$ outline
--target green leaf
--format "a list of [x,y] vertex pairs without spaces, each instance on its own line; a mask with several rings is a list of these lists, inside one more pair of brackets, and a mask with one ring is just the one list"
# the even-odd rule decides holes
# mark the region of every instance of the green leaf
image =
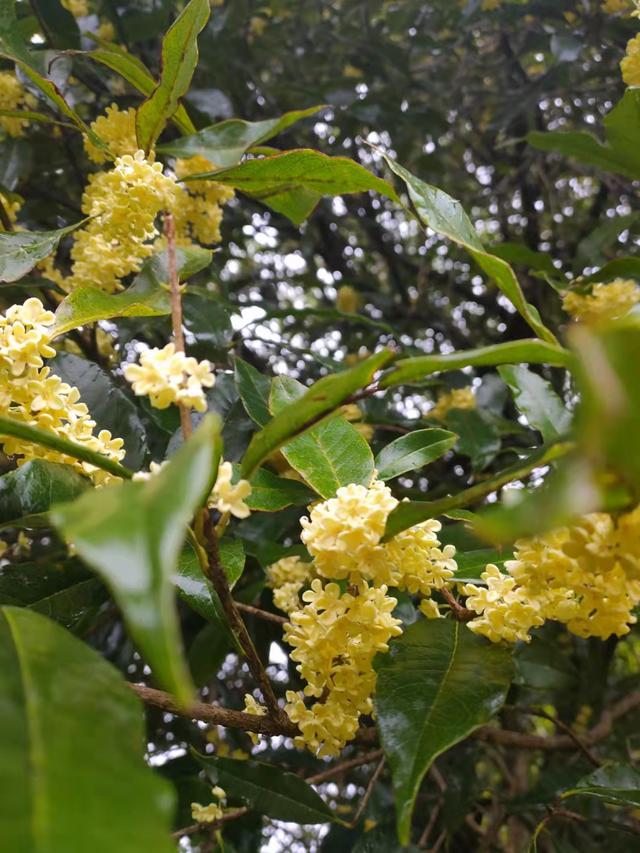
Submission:
[[535,339],[526,339],[441,355],[439,354],[413,357],[396,361],[391,370],[384,375],[379,383],[381,388],[386,388],[418,381],[435,373],[471,366],[490,366],[523,362],[544,364],[571,368],[575,359],[571,352],[559,346]]
[[638,222],[640,214],[636,212],[629,214],[605,219],[585,237],[580,241],[575,251],[574,271],[579,272],[585,267],[593,268],[597,264],[603,264],[607,259],[606,251],[616,242],[619,235],[624,229],[629,229]]
[[0,692],[2,696],[3,722],[0,732],[0,786],[3,792],[0,808],[4,847],[11,850],[44,853],[63,850],[72,853],[90,849],[96,853],[139,853],[143,848],[165,853],[175,849],[169,833],[174,801],[173,790],[146,766],[143,759],[145,744],[142,707],[119,673],[98,654],[50,620],[29,610],[4,607],[0,614]]
[[408,844],[414,803],[424,776],[435,758],[491,719],[504,702],[512,676],[511,652],[502,646],[490,643],[456,621],[443,620],[421,620],[408,627],[403,635],[391,643],[389,654],[377,656],[374,663],[378,676],[374,702],[380,739],[391,768],[395,798],[398,835],[401,844]]
[[300,225],[314,209],[322,196],[375,191],[393,200],[399,201],[395,191],[387,181],[376,176],[355,161],[344,157],[330,157],[311,149],[297,149],[273,156],[248,160],[236,166],[198,175],[190,175],[184,180],[200,180],[204,177],[233,187],[263,202],[276,211],[284,214],[296,225]]
[[34,524],[38,521],[32,516],[44,516],[54,504],[61,503],[75,499],[90,486],[90,482],[68,466],[38,459],[27,462],[15,470],[0,477],[0,526],[27,520]]
[[239,797],[252,809],[273,819],[288,821],[301,824],[313,824],[331,822],[334,818],[334,814],[312,787],[297,775],[283,771],[276,766],[251,760],[247,761],[213,756],[204,756],[197,754],[196,757],[207,773],[213,784],[218,784],[232,797]]
[[578,795],[587,795],[620,806],[640,807],[640,771],[628,765],[622,764],[612,764],[599,768],[577,782],[574,788],[562,793],[562,798]]
[[478,549],[472,551],[462,552],[458,551],[456,554],[456,561],[458,568],[455,577],[456,583],[467,582],[471,582],[483,584],[480,575],[485,571],[487,564],[491,563],[498,566],[502,571],[505,561],[512,558],[514,554],[507,552],[503,552],[493,549]]
[[136,117],[136,131],[139,146],[146,152],[150,150],[167,123],[178,107],[180,99],[187,93],[198,59],[197,37],[207,23],[210,13],[209,0],[190,0],[164,37],[162,43],[162,67],[160,79],[154,91],[138,109]]
[[60,0],[31,0],[31,5],[46,36],[50,47],[58,49],[80,48],[80,32],[74,16],[61,4]]
[[[283,477],[279,477],[264,468],[260,468],[255,472],[250,481],[252,489],[251,494],[244,501],[252,511],[275,512],[292,505],[307,505],[317,499],[317,494],[299,481]],[[240,467],[234,464],[234,481],[240,478]]]
[[62,237],[78,228],[83,222],[79,222],[73,225],[56,230],[43,232],[32,231],[6,232],[0,232],[0,281],[7,282],[15,282],[32,270],[38,262],[49,256],[57,247]]
[[562,442],[535,450],[512,466],[454,495],[430,501],[410,501],[401,503],[389,516],[385,531],[385,540],[390,538],[403,530],[428,519],[435,518],[452,510],[476,504],[487,495],[507,484],[523,478],[535,468],[549,464],[572,450],[574,445],[568,442]]
[[243,545],[240,540],[231,538],[227,536],[222,538],[219,542],[219,558],[228,580],[230,588],[232,589],[243,573],[245,564],[245,554]]
[[288,112],[277,118],[253,122],[232,118],[204,128],[196,133],[158,147],[159,152],[177,157],[188,158],[198,155],[203,156],[220,168],[227,168],[238,164],[243,156],[249,149],[266,141],[282,132],[299,121],[320,111],[325,106],[319,105],[307,109]]
[[495,424],[486,414],[479,410],[471,410],[453,409],[446,415],[446,425],[451,427],[458,436],[456,448],[458,452],[469,457],[474,471],[482,471],[495,457],[501,446],[500,432]]
[[441,190],[420,180],[391,158],[385,154],[385,159],[392,171],[404,180],[411,200],[423,225],[446,237],[468,251],[485,274],[492,278],[537,335],[542,339],[552,344],[557,343],[555,336],[542,322],[537,309],[526,301],[516,276],[508,262],[488,251],[483,245],[460,202]]
[[[80,326],[117,317],[159,316],[169,314],[171,310],[168,288],[168,275],[167,252],[161,252],[146,260],[131,286],[121,293],[110,294],[89,285],[76,288],[62,301],[56,311],[53,335],[58,336]],[[212,252],[195,246],[187,249],[178,248],[176,252],[176,263],[179,276],[183,280],[206,268],[211,262]]]
[[123,439],[126,452],[125,462],[133,471],[142,468],[147,452],[147,441],[146,430],[136,405],[117,383],[112,375],[94,363],[72,353],[60,352],[48,364],[54,373],[70,385],[78,388],[82,401],[89,409],[92,419],[96,421],[96,431],[104,429],[110,431],[112,435]]
[[271,418],[268,405],[271,384],[270,380],[248,362],[236,357],[234,361],[234,378],[241,400],[248,415],[260,426],[264,426]]
[[530,270],[543,272],[549,275],[554,276],[558,274],[558,269],[556,268],[550,255],[543,252],[535,251],[524,245],[510,242],[505,242],[491,245],[492,253],[498,257],[511,263],[520,264],[527,267]]
[[628,88],[620,101],[607,115],[604,120],[606,142],[603,144],[588,132],[530,132],[527,136],[527,141],[535,148],[546,151],[553,151],[575,159],[584,164],[590,165],[634,179],[640,178],[640,91],[636,88]]
[[217,594],[208,580],[203,574],[198,557],[192,548],[184,548],[179,558],[177,570],[173,577],[173,582],[181,599],[187,603],[193,610],[214,626],[229,647],[235,646],[238,651],[242,653],[241,647],[229,628],[224,610]]
[[148,480],[103,487],[84,496],[74,503],[56,509],[52,514],[53,521],[67,540],[75,545],[78,553],[108,584],[126,619],[131,635],[153,671],[155,678],[184,705],[190,700],[192,691],[186,667],[182,657],[178,621],[172,593],[172,582],[189,521],[211,491],[220,454],[218,421],[212,416],[205,418],[194,435],[158,474]]
[[[112,42],[103,42],[99,39],[95,39],[101,46],[97,49],[87,53],[86,56],[120,74],[123,78],[144,95],[149,96],[156,89],[157,83],[141,60],[122,47]],[[180,104],[170,120],[184,133],[195,133],[195,128],[184,107]]]
[[375,459],[375,467],[378,472],[378,477],[383,480],[391,479],[409,471],[419,469],[445,454],[455,444],[457,437],[454,433],[441,429],[425,429],[413,431],[395,440],[382,449]]
[[570,412],[548,382],[522,365],[508,365],[499,367],[498,371],[501,377],[513,392],[514,400],[519,411],[526,417],[529,424],[540,432],[545,442],[553,442],[566,434],[570,427],[572,416]]
[[[285,444],[280,450],[288,462],[316,492],[325,498],[333,497],[339,487],[354,483],[369,485],[373,476],[374,464],[372,451],[364,438],[344,417],[337,415],[320,423]],[[273,415],[278,415],[304,396],[306,387],[291,377],[281,376],[274,379],[271,386],[270,407]]]
[[599,270],[588,276],[579,278],[580,284],[601,283],[605,283],[620,277],[625,278],[633,278],[640,281],[640,258],[626,257],[628,258],[619,258],[603,265]]
[[249,478],[267,456],[294,437],[304,432],[342,404],[351,394],[370,383],[375,373],[385,365],[394,355],[388,350],[382,350],[351,368],[340,373],[324,377],[311,386],[301,398],[285,408],[262,429],[254,435],[242,462],[241,473],[244,478]]

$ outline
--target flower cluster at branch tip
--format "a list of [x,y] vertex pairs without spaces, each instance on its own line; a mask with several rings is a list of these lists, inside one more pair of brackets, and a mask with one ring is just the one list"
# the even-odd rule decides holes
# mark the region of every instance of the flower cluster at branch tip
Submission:
[[[33,109],[37,102],[35,98],[26,90],[13,72],[3,70],[0,74],[0,109],[12,111],[23,109]],[[0,116],[0,126],[10,137],[18,137],[22,135],[25,127],[29,124],[29,120],[21,117]]]
[[[354,484],[339,488],[335,497],[312,506],[309,518],[301,518],[301,537],[314,561],[309,565],[296,557],[283,558],[268,569],[269,585],[275,588],[274,602],[291,616],[285,628],[285,639],[293,648],[292,659],[298,662],[298,670],[307,683],[301,695],[291,691],[287,695],[287,714],[300,728],[299,746],[305,744],[319,755],[335,755],[356,733],[360,715],[371,713],[376,677],[371,663],[377,651],[386,651],[388,640],[401,633],[400,621],[391,615],[398,601],[387,593],[390,587],[421,595],[428,601],[433,589],[441,589],[456,572],[453,545],[442,548],[436,535],[441,525],[434,519],[415,526],[382,542],[389,515],[399,504],[383,481],[374,481],[370,487]],[[439,616],[437,605],[420,607],[430,619]],[[310,583],[310,588],[302,593],[302,606],[299,602],[300,591]],[[343,592],[335,580],[348,583]],[[318,700],[308,705],[309,696]]]
[[[50,345],[51,331],[55,316],[36,298],[30,298],[22,305],[12,305],[0,319],[0,413],[63,438],[69,439],[114,461],[121,461],[125,454],[122,439],[112,437],[110,431],[102,430],[94,436],[95,422],[91,418],[86,405],[81,402],[78,389],[65,383],[46,366],[43,360],[55,356],[55,349]],[[18,457],[19,464],[34,458],[40,458],[71,465],[82,474],[89,475],[98,484],[108,481],[113,476],[87,462],[83,462],[58,451],[39,446],[23,439],[7,436],[2,441],[4,453]]]
[[213,823],[222,818],[224,814],[224,808],[226,805],[226,793],[223,788],[216,786],[212,788],[212,794],[215,799],[209,804],[204,806],[197,802],[191,803],[191,810],[192,818],[198,823]]
[[563,297],[563,308],[577,320],[588,325],[596,325],[624,317],[640,300],[640,289],[634,280],[618,278],[609,283],[599,283],[594,285],[590,294],[581,294],[571,291]]
[[244,501],[251,493],[252,488],[247,480],[241,479],[232,484],[233,471],[231,462],[224,461],[219,464],[216,482],[208,500],[208,506],[217,510],[223,514],[228,513],[238,518],[247,518],[251,511]]
[[640,602],[640,506],[633,511],[616,519],[605,513],[592,513],[581,518],[571,525],[556,529],[543,536],[516,542],[515,560],[505,561],[506,574],[502,574],[496,566],[490,564],[482,576],[487,588],[468,583],[462,590],[467,597],[466,606],[480,615],[468,624],[470,628],[494,641],[529,641],[531,630],[549,619],[564,623],[571,632],[581,637],[597,637],[605,639],[612,635],[623,636],[637,620],[632,611]]
[[640,34],[628,41],[625,55],[620,63],[620,67],[624,83],[628,86],[640,86]]
[[429,417],[439,420],[444,420],[450,411],[458,409],[465,410],[471,410],[476,408],[476,401],[471,387],[465,387],[441,392],[438,397],[437,402],[429,412]]
[[[228,202],[235,194],[231,188],[212,180],[195,180],[179,185],[175,205],[173,209],[178,243],[182,245],[189,245],[192,239],[208,245],[221,241],[220,226],[222,218],[222,205]],[[215,165],[199,154],[187,159],[176,159],[174,166],[176,175],[180,179],[193,175],[209,172],[215,170]]]
[[164,409],[173,404],[179,405],[194,409],[199,412],[206,412],[207,406],[204,389],[213,387],[215,380],[210,364],[206,359],[200,362],[181,351],[177,351],[173,342],[162,348],[152,348],[142,352],[138,364],[127,364],[123,372],[126,380],[131,383],[135,394],[139,396],[148,396],[153,407],[160,409]]
[[[104,116],[100,116],[91,124],[91,128],[107,145],[112,156],[92,143],[85,134],[84,139],[84,146],[88,156],[94,163],[103,164],[114,158],[129,155],[134,156],[138,148],[136,133],[136,110],[132,108],[121,111],[115,103],[107,108]],[[154,155],[150,154],[148,159],[152,160]]]
[[149,241],[159,235],[154,222],[160,211],[173,209],[177,195],[177,185],[173,179],[164,175],[161,163],[149,163],[141,150],[132,155],[125,155],[117,158],[113,169],[90,176],[82,201],[82,211],[92,218],[85,227],[77,231],[71,253],[73,262],[71,279],[66,280],[66,288],[70,290],[78,286],[92,285],[108,292],[117,291],[121,286],[120,280],[130,273],[138,271],[144,259],[153,254],[153,246]]
[[300,557],[293,555],[281,559],[267,568],[267,585],[274,590],[273,597],[275,605],[281,610],[288,613],[300,608],[300,593],[313,577],[313,563],[303,561]]
[[[259,716],[264,716],[267,712],[266,707],[258,702],[251,694],[247,693],[244,697],[244,711],[247,713]],[[258,735],[252,732],[248,732],[249,736],[252,742],[256,745],[259,743],[259,739]]]

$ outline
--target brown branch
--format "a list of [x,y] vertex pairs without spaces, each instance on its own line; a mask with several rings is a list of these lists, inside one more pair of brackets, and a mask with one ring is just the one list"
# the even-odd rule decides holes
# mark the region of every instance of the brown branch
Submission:
[[275,720],[269,715],[260,716],[201,702],[195,702],[186,709],[178,705],[170,694],[144,685],[129,683],[129,687],[133,690],[144,703],[157,707],[169,713],[186,717],[213,725],[218,725],[271,736],[276,735],[283,735],[293,737],[299,734],[297,726],[288,720]]
[[237,638],[246,657],[251,673],[261,689],[267,708],[273,719],[288,722],[285,712],[280,708],[267,673],[257,653],[249,633],[232,597],[227,578],[219,558],[217,532],[208,512],[204,512],[203,530],[207,545],[207,558],[206,573],[220,599],[231,629]]
[[382,748],[368,753],[364,754],[337,764],[332,767],[313,776],[305,778],[305,781],[311,784],[320,784],[340,774],[365,764],[372,763],[380,759],[384,754]]
[[[177,270],[175,222],[172,213],[167,213],[164,218],[164,231],[167,241],[167,259],[170,293],[172,330],[176,352],[185,352],[185,343],[183,329],[183,319],[180,284]],[[182,434],[185,441],[192,435],[192,424],[189,409],[184,404],[179,404],[179,408]]]
[[288,620],[284,617],[269,612],[250,605],[235,601],[235,605],[237,609],[248,614],[264,620],[273,622],[282,625],[286,624]]
[[469,609],[460,604],[448,588],[445,586],[440,589],[440,592],[451,609],[452,615],[457,621],[469,621],[477,617],[479,615],[474,611]]
[[570,737],[579,750],[583,753],[590,763],[597,767],[601,766],[602,762],[598,759],[580,737],[575,733],[571,727],[555,716],[539,708],[529,707],[521,707],[516,709],[526,714],[539,717],[550,721],[559,729],[565,732],[568,737]]

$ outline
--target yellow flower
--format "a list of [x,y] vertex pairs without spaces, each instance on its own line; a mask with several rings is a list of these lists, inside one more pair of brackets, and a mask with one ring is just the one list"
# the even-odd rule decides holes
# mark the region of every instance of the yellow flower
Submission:
[[437,402],[429,412],[429,416],[438,420],[444,420],[450,411],[457,409],[470,410],[476,408],[476,401],[471,387],[464,387],[466,388],[454,389],[449,392],[441,392],[438,397]]
[[[252,695],[247,693],[244,697],[244,711],[247,713],[259,716],[264,716],[267,712],[266,707],[259,703],[257,701]],[[256,733],[248,732],[251,741],[256,745],[259,743],[259,737]]]
[[121,287],[120,279],[132,272],[137,272],[143,260],[154,252],[150,241],[158,235],[154,222],[159,212],[173,208],[179,190],[174,179],[163,175],[162,164],[148,162],[141,150],[132,155],[117,157],[113,170],[91,175],[82,200],[82,211],[93,219],[77,232],[71,254],[73,260],[72,277],[65,282],[68,289],[85,285],[96,286],[108,292],[113,292]]
[[637,35],[627,43],[625,56],[620,63],[621,70],[624,83],[628,86],[640,86],[640,35]]
[[243,500],[251,494],[251,484],[246,480],[241,479],[236,483],[232,485],[232,464],[228,462],[220,462],[218,473],[215,485],[208,500],[208,506],[216,509],[222,513],[229,513],[238,518],[245,518],[249,516],[250,510]]
[[[0,190],[0,202],[12,226],[15,226],[17,219],[17,215],[22,205],[22,201],[15,197],[11,198],[4,192]],[[0,232],[4,232],[6,230],[2,222],[0,220]],[[0,122],[3,120],[0,116]]]
[[[212,180],[189,181],[178,187],[178,193],[173,211],[176,225],[176,233],[179,241],[189,243],[191,238],[205,244],[220,242],[220,225],[222,218],[222,205],[235,196],[232,189]],[[182,179],[188,176],[212,171],[217,167],[199,154],[188,159],[177,159],[174,166],[177,177]]]
[[[17,78],[14,72],[2,71],[0,75],[0,109],[12,111],[23,109],[32,109],[36,103],[35,98],[25,89]],[[0,126],[10,137],[18,137],[23,135],[24,128],[29,124],[29,120],[18,117],[12,117],[0,116]]]
[[204,806],[198,803],[191,803],[191,813],[194,820],[199,823],[213,823],[223,817],[224,813],[224,807],[226,803],[226,792],[220,786],[215,786],[212,790],[212,794],[216,801]]
[[594,285],[590,294],[584,295],[574,292],[567,293],[563,299],[563,308],[577,320],[589,325],[595,325],[623,317],[640,301],[640,289],[635,281],[618,278],[609,283],[599,283]]
[[116,36],[115,28],[112,22],[108,20],[101,20],[96,32],[97,37],[105,41],[114,41]]
[[481,11],[493,11],[499,8],[501,4],[501,0],[482,0],[481,7]]
[[343,285],[337,290],[336,307],[339,311],[347,313],[354,313],[359,309],[360,299],[358,292],[352,287],[348,285]]
[[607,14],[628,13],[632,11],[633,3],[629,0],[605,0],[601,5],[601,10]]
[[69,11],[75,18],[84,17],[90,14],[87,0],[61,0],[63,7]]
[[198,363],[196,359],[186,356],[184,352],[176,351],[174,343],[169,343],[162,349],[154,348],[141,352],[139,364],[128,364],[123,371],[126,380],[131,382],[135,394],[139,396],[149,396],[152,406],[159,409],[167,408],[171,404],[182,405],[204,413],[208,407],[203,389],[212,387],[215,383],[215,377],[211,371],[211,364],[206,360]]
[[91,128],[107,145],[112,156],[92,144],[87,136],[83,138],[84,146],[88,156],[94,163],[102,164],[117,157],[125,155],[134,155],[138,149],[135,123],[136,111],[133,107],[122,112],[114,102],[111,106],[107,107],[105,115],[99,117],[91,124]]
[[311,510],[309,518],[303,517],[300,522],[302,527],[301,539],[313,557],[319,574],[336,579],[346,578],[372,557],[384,533],[388,514],[399,504],[388,487],[381,481],[374,481],[371,487],[353,484],[339,488],[335,497],[317,505]]
[[267,585],[275,591],[273,595],[275,606],[287,613],[300,608],[299,593],[313,576],[313,563],[304,562],[296,555],[283,558],[266,568],[267,580]]

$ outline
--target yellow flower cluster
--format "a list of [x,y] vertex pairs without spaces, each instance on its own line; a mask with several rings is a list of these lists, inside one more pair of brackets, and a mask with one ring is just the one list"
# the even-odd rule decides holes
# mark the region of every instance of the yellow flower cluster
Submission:
[[623,636],[636,621],[632,611],[640,602],[640,506],[632,512],[615,519],[607,513],[594,513],[585,516],[572,525],[554,530],[544,536],[516,542],[515,560],[505,562],[508,574],[503,574],[491,564],[482,576],[487,583],[486,589],[469,583],[462,589],[467,597],[466,606],[481,615],[468,623],[470,628],[494,641],[529,641],[529,631],[547,620],[563,622],[570,631],[579,636],[605,639],[613,634]]
[[[247,693],[244,697],[244,712],[258,716],[263,716],[268,712],[265,706],[260,704],[252,695]],[[256,745],[259,743],[259,736],[252,732],[248,732],[251,741]]]
[[216,786],[212,789],[212,795],[216,800],[205,806],[195,802],[191,804],[191,808],[192,818],[199,823],[213,823],[223,817],[226,803],[226,793],[223,788]]
[[159,211],[172,209],[175,203],[178,189],[174,180],[164,175],[161,164],[148,162],[141,150],[132,155],[124,155],[116,159],[114,169],[91,176],[82,199],[82,211],[93,218],[84,228],[78,231],[71,251],[73,277],[65,283],[68,288],[86,285],[96,286],[108,292],[113,292],[120,288],[120,279],[130,273],[138,271],[143,260],[154,252],[149,241],[157,236],[155,221]]
[[131,383],[135,394],[139,396],[149,396],[152,406],[163,410],[172,404],[181,405],[203,413],[208,409],[204,392],[204,388],[211,388],[215,383],[215,377],[211,371],[211,364],[206,360],[200,362],[181,351],[176,351],[174,343],[170,343],[161,349],[151,348],[141,353],[139,364],[128,364],[123,371],[126,380]]
[[[79,390],[65,383],[45,366],[43,359],[55,356],[55,351],[50,345],[50,328],[54,322],[54,314],[45,310],[40,300],[31,297],[22,305],[13,305],[0,319],[0,413],[73,441],[119,462],[124,456],[122,439],[112,437],[108,430],[103,430],[94,436],[95,423],[91,418],[86,405],[80,402]],[[110,480],[112,476],[90,464],[18,438],[7,437],[3,439],[3,451],[9,455],[19,457],[19,464],[30,459],[42,458],[71,465],[81,473],[92,477],[97,484]]]
[[[433,589],[439,589],[453,576],[457,567],[452,546],[441,547],[436,535],[440,528],[438,521],[429,521],[402,532],[387,542],[382,542],[388,516],[398,503],[384,483],[375,480],[370,488],[353,484],[338,489],[336,496],[312,507],[309,518],[301,518],[301,538],[313,558],[313,564],[304,563],[296,557],[285,558],[268,569],[269,583],[275,588],[274,602],[290,614],[290,621],[285,627],[285,639],[294,649],[291,656],[298,664],[298,670],[307,683],[302,694],[291,692],[287,695],[287,712],[302,732],[297,745],[305,744],[319,755],[335,755],[356,732],[360,714],[371,713],[376,677],[371,665],[376,651],[386,651],[389,638],[400,634],[399,621],[392,616],[397,601],[386,593],[390,586],[429,597]],[[435,606],[420,607],[429,618],[440,616]],[[323,578],[349,581],[345,593],[335,581],[323,584]],[[304,605],[300,608],[298,595],[310,579],[312,587],[302,594]],[[305,700],[313,696],[317,701],[309,706]]]
[[588,325],[595,325],[617,319],[626,315],[640,300],[640,289],[634,280],[618,278],[609,283],[599,283],[594,285],[590,294],[583,295],[575,292],[569,292],[563,298],[563,308],[577,320]]
[[267,577],[267,585],[274,590],[273,597],[275,605],[281,610],[288,613],[300,608],[301,604],[299,595],[304,586],[313,578],[313,564],[302,560],[296,555],[283,558],[268,567],[266,571]]
[[640,86],[640,34],[627,42],[625,57],[620,61],[620,66],[624,83],[628,86]]
[[471,387],[464,387],[466,388],[454,389],[448,392],[441,392],[438,397],[437,402],[429,412],[429,416],[438,420],[444,420],[450,411],[456,409],[470,410],[476,408],[476,401]]
[[360,305],[360,297],[357,291],[350,285],[343,285],[337,290],[336,305],[337,310],[347,313],[356,313]]
[[[387,595],[387,587],[373,588],[362,582],[354,592],[341,593],[338,584],[330,583],[324,587],[317,577],[303,596],[305,607],[291,615],[291,621],[285,627],[285,639],[293,648],[291,658],[298,663],[298,670],[307,683],[302,694],[288,691],[286,709],[290,719],[298,725],[302,734],[296,741],[299,746],[306,745],[319,756],[335,756],[356,733],[360,714],[371,714],[376,675],[371,666],[375,653],[388,651],[388,639],[401,633],[400,622],[391,615],[397,601]],[[310,707],[305,704],[304,696],[321,699]]]
[[632,11],[633,5],[632,0],[606,0],[601,5],[601,10],[607,14],[630,13]]
[[[0,75],[0,109],[12,111],[23,109],[32,109],[36,104],[36,100],[22,85],[14,73],[9,71],[2,71]],[[29,120],[18,117],[0,116],[0,126],[10,137],[18,137],[22,135],[25,127],[29,124]]]
[[[191,238],[205,244],[220,242],[220,225],[222,218],[221,206],[235,196],[233,190],[225,185],[209,180],[187,181],[179,190],[173,210],[178,241],[183,244],[189,244]],[[190,175],[212,171],[216,167],[210,161],[198,155],[187,159],[176,159],[174,167],[177,176],[180,180]]]
[[[117,157],[128,155],[134,155],[138,149],[135,120],[136,111],[133,107],[122,112],[115,103],[106,109],[105,115],[99,117],[91,124],[91,128],[107,145],[112,156],[111,157],[104,151],[93,145],[87,136],[84,137],[84,146],[88,156],[94,163],[103,164]],[[153,159],[151,154],[149,159]]]
[[[0,202],[12,226],[15,226],[17,219],[17,215],[22,205],[21,201],[15,197],[12,199],[4,192],[0,191]],[[0,233],[6,230],[2,222],[0,220]]]
[[232,483],[232,464],[227,461],[222,461],[219,466],[216,482],[208,500],[208,507],[217,509],[221,513],[229,513],[238,518],[247,518],[251,511],[244,501],[251,493],[252,488],[248,480],[240,479],[236,484]]

